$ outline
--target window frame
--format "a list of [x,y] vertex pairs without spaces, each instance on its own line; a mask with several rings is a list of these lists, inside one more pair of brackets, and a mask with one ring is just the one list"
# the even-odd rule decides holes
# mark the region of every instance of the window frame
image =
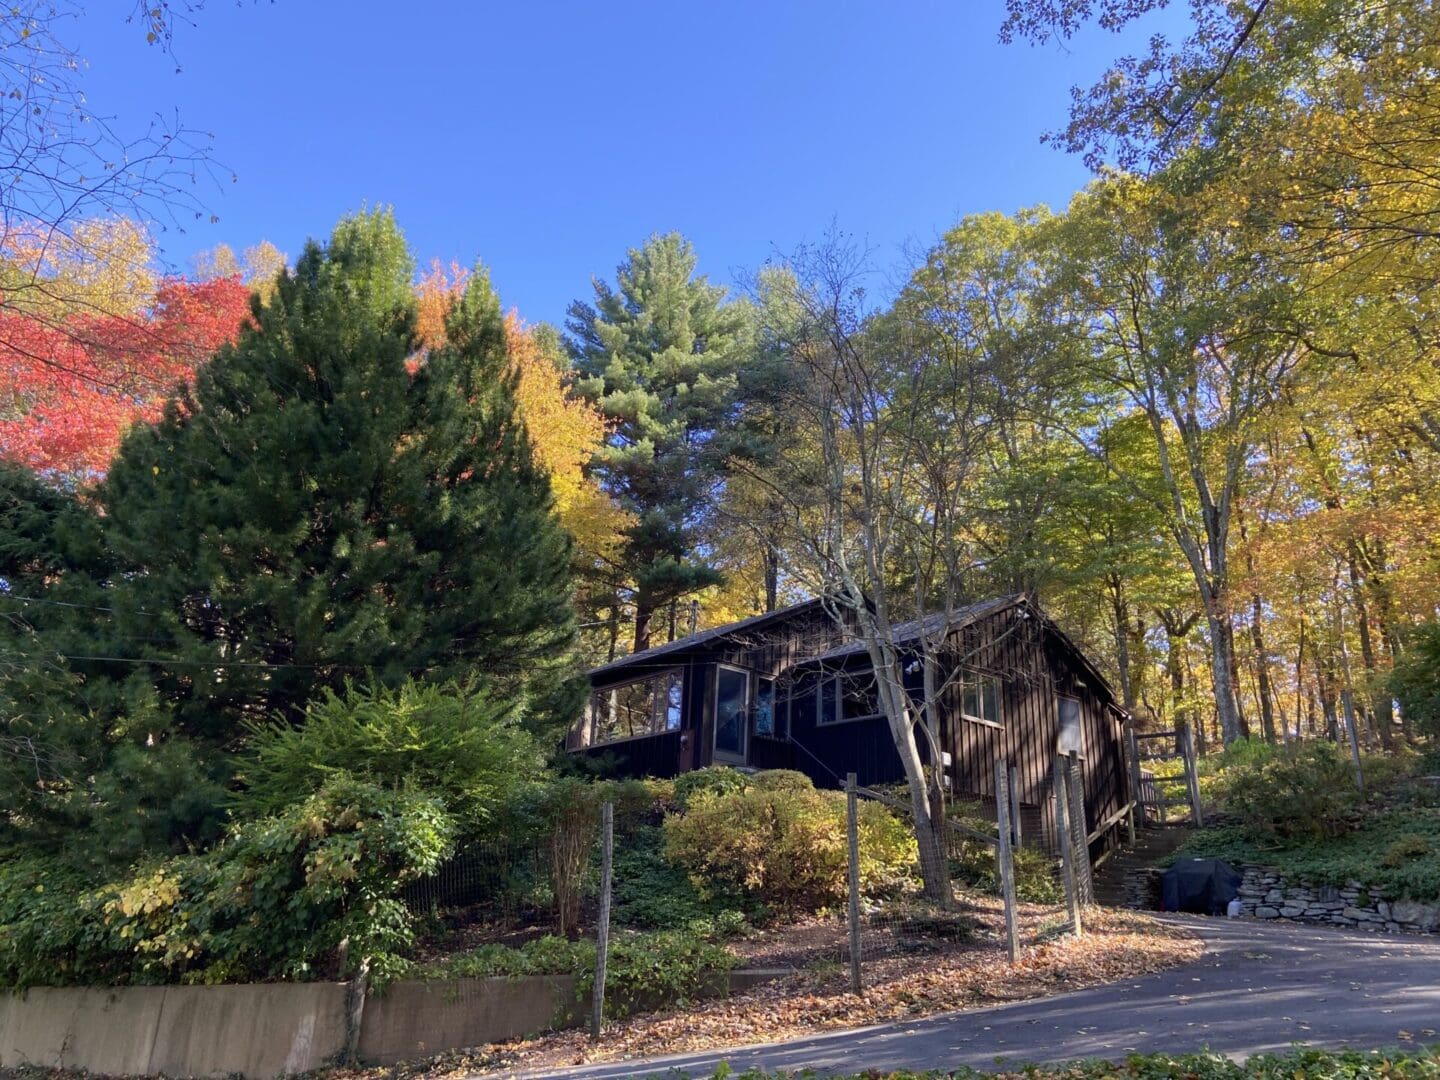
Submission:
[[[752,737],[784,741],[788,733],[782,734],[780,730],[781,699],[779,681],[776,677],[757,673],[752,681],[751,732]],[[766,732],[759,729],[759,708],[763,697],[762,685],[769,683],[770,715],[770,730]]]
[[[831,727],[885,718],[885,714],[879,701],[878,686],[873,665],[820,675],[816,689],[816,728]],[[876,704],[880,707],[880,711],[860,716],[843,717],[842,700],[842,679],[869,675],[871,683],[875,685]],[[834,706],[834,719],[825,719],[826,689],[828,685]]]
[[[1078,694],[1069,694],[1056,692],[1057,709],[1056,718],[1057,722],[1056,743],[1057,752],[1063,754],[1074,753],[1079,759],[1087,758],[1087,745],[1083,702]],[[1067,750],[1061,746],[1064,734],[1063,706],[1065,702],[1074,702],[1076,719],[1075,730],[1079,749]]]
[[[684,730],[685,670],[678,666],[664,671],[620,682],[598,689],[592,689],[586,701],[588,740],[576,749],[587,749],[677,733]],[[642,684],[652,684],[651,726],[649,731],[603,739],[598,738],[598,719],[597,699]],[[679,686],[678,720],[674,727],[669,726],[670,702],[670,688],[675,685]]]
[[[756,673],[749,669],[722,662],[715,665],[715,677],[712,698],[712,722],[711,753],[712,762],[718,764],[743,765],[748,763],[750,754],[751,725],[753,721],[753,700]],[[744,700],[740,727],[742,746],[739,752],[721,749],[718,744],[719,730],[719,708],[721,676],[725,671],[743,676],[745,680]]]
[[[1004,682],[999,675],[984,670],[966,668],[962,674],[959,715],[963,721],[997,729],[1004,729]],[[973,714],[966,709],[971,683],[977,684],[976,699],[983,710],[985,699],[984,685],[987,681],[994,684],[994,702],[999,718],[991,718]]]

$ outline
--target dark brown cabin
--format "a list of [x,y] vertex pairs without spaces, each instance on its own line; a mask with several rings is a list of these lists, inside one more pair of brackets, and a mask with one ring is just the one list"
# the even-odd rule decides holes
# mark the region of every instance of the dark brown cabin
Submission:
[[[843,629],[817,599],[657,646],[592,670],[592,697],[566,743],[570,751],[608,759],[621,775],[668,777],[717,763],[748,769],[794,768],[821,786],[840,787],[851,771],[864,786],[903,781],[903,769],[878,703],[869,655],[854,634]],[[1128,801],[1123,732],[1126,716],[1107,681],[1066,635],[1030,600],[1017,595],[977,603],[952,613],[943,640],[938,719],[951,795],[993,804],[995,763],[1002,761],[1016,767],[1024,836],[1053,848],[1052,766],[1064,726],[1066,748],[1078,749],[1084,769],[1087,826],[1108,820]],[[915,649],[905,668],[907,687],[917,701],[924,697],[919,635],[939,633],[943,615],[896,627],[897,644]]]

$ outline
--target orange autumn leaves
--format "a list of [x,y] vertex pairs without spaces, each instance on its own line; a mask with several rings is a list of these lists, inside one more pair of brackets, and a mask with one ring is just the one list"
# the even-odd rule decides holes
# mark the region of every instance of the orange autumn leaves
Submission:
[[[518,376],[516,395],[518,412],[525,422],[536,461],[549,473],[557,517],[573,538],[583,560],[603,560],[614,556],[621,543],[621,533],[629,518],[584,471],[605,436],[604,420],[598,410],[569,392],[563,360],[545,349],[536,333],[512,310],[505,319],[507,350]],[[446,312],[467,283],[471,273],[455,262],[446,267],[436,260],[417,283],[417,332],[425,349],[444,342]]]

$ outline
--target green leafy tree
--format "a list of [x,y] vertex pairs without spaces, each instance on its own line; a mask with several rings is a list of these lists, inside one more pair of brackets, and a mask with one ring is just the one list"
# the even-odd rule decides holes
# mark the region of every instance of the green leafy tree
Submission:
[[448,312],[446,345],[417,357],[412,257],[389,212],[376,210],[342,220],[328,244],[310,243],[293,271],[281,272],[271,299],[254,304],[254,325],[208,363],[156,426],[132,432],[99,492],[109,549],[125,571],[116,577],[110,601],[123,658],[145,665],[184,733],[222,750],[235,747],[244,723],[277,714],[294,720],[315,692],[355,676],[394,686],[411,677],[446,679],[483,671],[493,693],[519,700],[537,717],[566,710],[573,616],[569,595],[569,543],[552,514],[548,479],[533,461],[525,428],[517,418],[499,301],[480,272]]
[[649,647],[653,615],[670,602],[721,580],[696,541],[697,529],[705,519],[724,462],[714,439],[735,412],[740,369],[746,353],[747,319],[742,306],[725,303],[725,290],[696,275],[696,256],[690,244],[678,234],[652,237],[617,269],[616,286],[596,280],[594,304],[577,301],[569,310],[567,346],[578,374],[577,389],[596,403],[613,425],[607,446],[595,458],[593,469],[624,509],[636,517],[628,531],[623,565],[634,590],[636,651]]

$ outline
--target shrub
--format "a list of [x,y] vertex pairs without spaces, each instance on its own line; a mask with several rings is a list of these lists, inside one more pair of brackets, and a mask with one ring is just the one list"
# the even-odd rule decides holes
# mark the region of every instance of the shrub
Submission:
[[530,829],[546,850],[552,895],[560,931],[564,935],[577,927],[582,899],[595,883],[595,857],[603,804],[612,803],[617,835],[658,815],[671,790],[669,783],[650,781],[596,781],[569,776],[528,789],[512,808],[510,833],[517,836]]
[[326,689],[306,708],[302,724],[295,726],[279,720],[249,727],[247,752],[241,758],[239,773],[245,787],[236,804],[241,815],[271,815],[305,799],[332,775],[344,773],[388,789],[410,788],[442,800],[464,828],[482,824],[539,772],[542,760],[535,741],[520,725],[520,712],[514,703],[492,701],[484,692],[452,684],[441,686],[411,682],[396,689],[346,687],[342,695]]
[[[639,1004],[683,1003],[701,993],[709,976],[732,969],[738,960],[707,933],[701,934],[688,929],[639,934],[619,933],[611,941],[607,958],[606,1015],[621,1016]],[[497,944],[485,945],[437,963],[404,965],[395,973],[404,978],[441,979],[573,974],[579,976],[577,987],[582,996],[593,988],[596,948],[592,940],[573,941],[548,935],[516,948]]]
[[737,770],[727,766],[709,766],[701,769],[682,774],[675,779],[673,789],[675,806],[681,810],[688,809],[692,801],[701,793],[724,794],[742,791],[746,786],[746,776]]
[[1258,762],[1235,767],[1224,779],[1222,793],[1224,809],[1242,825],[1276,837],[1335,837],[1347,831],[1352,825],[1361,801],[1351,766],[1333,744],[1313,742]]
[[[1013,849],[1013,861],[1017,899],[1022,902],[1039,903],[1057,903],[1064,899],[1063,886],[1057,876],[1055,860],[1045,852],[1034,848],[1021,847]],[[958,853],[951,861],[952,874],[976,889],[994,895],[1000,895],[1000,885],[997,873],[995,850],[991,845],[968,841],[959,847]]]
[[34,858],[7,866],[0,876],[0,983],[11,987],[63,983],[160,983],[313,978],[327,967],[338,968],[342,942],[347,944],[349,965],[369,956],[383,966],[413,940],[413,920],[396,895],[406,881],[433,871],[450,849],[453,824],[436,801],[416,794],[386,791],[346,777],[335,777],[316,795],[282,814],[243,825],[210,852],[148,863],[123,879],[95,888]]
[[1430,840],[1426,836],[1410,833],[1399,836],[1387,846],[1380,859],[1380,864],[1386,868],[1397,869],[1414,859],[1423,858],[1431,854],[1433,850]]
[[757,772],[750,777],[748,786],[767,791],[798,790],[814,790],[814,784],[810,777],[796,770],[775,769]]
[[745,918],[739,909],[746,906],[745,898],[735,890],[714,889],[703,897],[686,871],[666,858],[663,830],[657,826],[643,825],[628,830],[622,841],[617,838],[614,859],[614,889],[612,903],[612,917],[618,925],[645,928],[662,928],[684,923],[697,923],[722,916]]
[[[814,911],[843,903],[847,887],[846,802],[842,793],[809,789],[766,790],[754,787],[725,793],[707,792],[694,796],[686,813],[665,818],[666,857],[687,870],[703,894],[732,889],[783,912]],[[873,895],[890,892],[907,879],[916,859],[915,842],[906,825],[878,803],[864,802],[859,807],[860,877],[862,889]]]

